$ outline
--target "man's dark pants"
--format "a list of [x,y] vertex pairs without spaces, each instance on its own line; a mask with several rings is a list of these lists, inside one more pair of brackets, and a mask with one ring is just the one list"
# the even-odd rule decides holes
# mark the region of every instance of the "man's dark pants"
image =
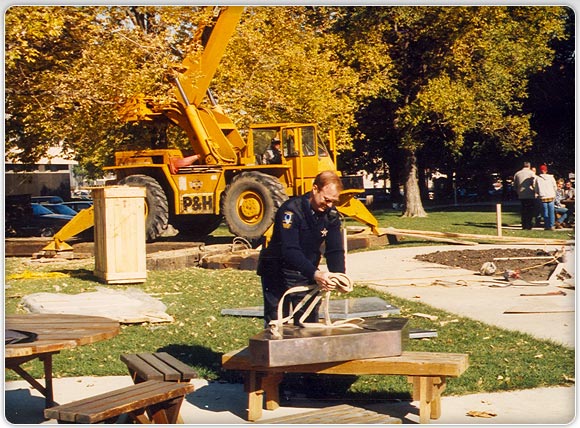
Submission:
[[532,221],[535,215],[535,199],[520,199],[521,205],[521,213],[522,229],[531,230],[532,228]]
[[[287,289],[283,284],[283,279],[278,276],[263,275],[261,279],[264,302],[264,324],[266,328],[271,320],[277,320],[277,310],[278,304],[285,292],[292,286],[297,284],[289,284]],[[284,301],[283,317],[287,317],[290,312],[291,306],[295,308],[308,292],[303,292],[290,295]],[[304,321],[304,322],[319,322],[319,315],[320,301]],[[295,326],[299,324],[299,319],[304,313],[315,297],[314,295],[305,305],[302,309],[296,312],[293,317]]]

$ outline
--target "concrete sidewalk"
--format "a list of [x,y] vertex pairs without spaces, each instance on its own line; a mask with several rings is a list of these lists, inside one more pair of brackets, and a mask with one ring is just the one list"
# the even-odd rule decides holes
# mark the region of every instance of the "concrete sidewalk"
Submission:
[[[444,425],[457,424],[521,424],[530,425],[567,424],[575,418],[575,387],[543,388],[522,391],[442,397],[442,417],[431,423]],[[185,424],[198,425],[216,425],[249,424],[243,419],[246,407],[245,395],[241,384],[209,383],[203,380],[194,380],[195,391],[187,396],[181,408],[181,414]],[[44,420],[43,415],[44,398],[35,390],[31,390],[25,381],[6,382],[5,401],[5,418],[13,424],[55,424],[54,420]],[[132,385],[130,376],[111,376],[109,377],[82,377],[55,379],[55,400],[59,403],[65,403]],[[354,406],[362,407],[401,419],[404,424],[419,424],[419,402],[401,401],[393,401],[368,403],[370,402],[348,403]],[[316,408],[340,404],[336,402],[327,402],[308,399],[292,399],[290,403],[282,403],[282,407],[274,411],[264,410],[261,422],[267,423],[268,419],[310,411]],[[469,411],[489,412],[497,416],[488,418],[466,416]]]
[[[416,260],[414,256],[439,251],[462,250],[461,246],[446,246],[412,247],[365,252],[350,254],[347,259],[349,275],[357,282],[369,285],[379,290],[410,300],[415,300],[452,313],[510,330],[525,332],[535,337],[550,340],[572,348],[575,346],[575,289],[565,289],[566,295],[536,297],[532,296],[524,297],[519,294],[543,293],[562,290],[560,280],[544,286],[525,286],[491,287],[486,285],[491,277],[481,275],[477,272]],[[560,248],[537,245],[480,245],[463,249],[482,250],[497,248],[521,248],[540,249],[551,252]],[[570,253],[565,268],[571,275],[575,277],[575,257]],[[516,310],[534,310],[535,312],[504,313]],[[443,285],[436,285],[436,281],[442,281]]]
[[[456,246],[389,248],[384,250],[349,254],[347,262],[349,275],[356,281],[369,283],[381,290],[408,299],[417,300],[452,313],[508,329],[526,332],[538,338],[549,339],[569,347],[575,347],[575,318],[573,310],[575,306],[575,291],[566,289],[566,296],[548,296],[540,298],[543,305],[551,304],[558,308],[558,312],[546,313],[503,313],[509,308],[533,303],[538,297],[521,297],[521,293],[558,290],[557,284],[542,286],[513,286],[499,288],[483,285],[481,276],[467,270],[451,268],[415,260],[415,254],[462,249]],[[442,396],[442,417],[432,423],[445,425],[454,424],[569,424],[575,417],[576,390],[575,386],[459,396]],[[243,419],[247,403],[242,384],[209,383],[204,380],[194,380],[196,391],[187,396],[182,408],[182,416],[186,424],[206,425],[210,424],[223,425],[249,423]],[[45,399],[24,381],[5,382],[5,417],[9,422],[17,424],[48,424],[56,421],[45,421],[42,414]],[[131,385],[130,376],[63,378],[54,380],[55,400],[59,403],[65,403]],[[401,419],[404,424],[419,423],[418,402],[394,401],[383,402],[359,402],[350,404],[363,407]],[[341,403],[293,398],[274,411],[264,411],[263,423],[270,419]],[[488,418],[466,416],[469,411],[488,412],[496,416]],[[494,245],[481,245],[468,248],[480,250],[499,247]],[[445,285],[432,285],[438,279],[446,281]],[[509,247],[539,248],[539,245],[514,246]],[[567,269],[571,274],[574,270],[573,259]],[[458,280],[464,280],[465,286],[456,285]]]

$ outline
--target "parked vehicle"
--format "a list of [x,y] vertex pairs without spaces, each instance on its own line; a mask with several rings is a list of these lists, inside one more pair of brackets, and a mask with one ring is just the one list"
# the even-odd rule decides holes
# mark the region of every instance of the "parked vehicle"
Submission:
[[35,202],[30,204],[24,204],[7,206],[5,229],[6,236],[11,237],[29,237],[34,236],[47,237],[51,237],[74,217],[70,215],[55,214],[43,205]]
[[78,212],[63,203],[58,203],[60,204],[42,204],[43,206],[47,208],[51,211],[56,214],[60,214],[67,215],[74,217],[77,213]]
[[31,198],[31,202],[36,203],[45,204],[47,203],[52,204],[56,204],[64,202],[63,198],[59,196],[53,195],[55,196],[32,196]]
[[93,201],[91,200],[75,200],[71,201],[67,201],[62,203],[61,205],[64,205],[69,207],[72,209],[77,212],[81,211],[81,210],[89,208],[93,206]]
[[367,188],[364,193],[361,193],[356,196],[357,199],[363,203],[368,206],[375,204],[385,204],[391,200],[390,193],[388,189],[382,188]]
[[72,194],[73,198],[75,198],[85,200],[90,200],[92,195],[90,190],[85,189],[81,189],[79,190],[75,190]]

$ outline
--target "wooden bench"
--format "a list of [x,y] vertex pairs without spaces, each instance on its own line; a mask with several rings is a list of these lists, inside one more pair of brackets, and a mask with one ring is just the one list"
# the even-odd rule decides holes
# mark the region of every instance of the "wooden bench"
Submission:
[[[189,383],[191,379],[198,378],[197,372],[192,368],[169,354],[164,352],[156,353],[121,354],[120,359],[126,364],[134,383],[136,384],[150,380],[182,383],[181,382]],[[183,418],[179,415],[176,422],[183,425]]]
[[285,373],[307,373],[353,375],[405,375],[413,386],[413,400],[419,401],[419,411],[420,423],[428,423],[432,419],[438,419],[441,414],[441,393],[445,390],[447,377],[459,377],[468,367],[468,354],[421,352],[403,352],[401,356],[355,360],[340,362],[323,363],[278,367],[262,367],[253,365],[248,347],[222,355],[222,368],[230,370],[239,370],[245,372],[245,391],[248,395],[248,411],[247,420],[255,421],[261,418],[264,398],[266,395],[266,409],[273,410],[279,407],[279,385]]
[[44,416],[48,419],[55,419],[60,423],[78,423],[83,424],[102,423],[114,423],[122,420],[121,415],[127,415],[130,420],[139,423],[176,424],[180,408],[185,395],[192,392],[194,388],[192,384],[151,380],[120,389],[44,410]]
[[157,353],[121,354],[120,360],[126,364],[134,382],[139,383],[148,380],[155,380],[179,382],[190,382],[190,380],[198,377],[197,373],[194,369],[167,353],[163,352]]
[[335,425],[352,424],[402,424],[401,419],[382,414],[369,410],[345,404],[305,412],[267,420],[257,423],[272,424],[297,424],[308,425],[331,424]]

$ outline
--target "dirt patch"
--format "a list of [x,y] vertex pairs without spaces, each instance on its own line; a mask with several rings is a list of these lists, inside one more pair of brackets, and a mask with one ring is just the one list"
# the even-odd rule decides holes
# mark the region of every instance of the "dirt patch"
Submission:
[[[558,256],[558,254],[547,252],[541,249],[489,249],[487,250],[462,250],[440,251],[422,255],[416,255],[416,259],[448,266],[456,267],[479,272],[482,265],[486,262],[492,262],[497,266],[496,276],[508,270],[518,271],[521,279],[528,281],[547,281],[557,264],[556,261],[548,259],[528,259],[531,257],[543,257]],[[497,258],[510,258],[510,260],[493,260]]]

